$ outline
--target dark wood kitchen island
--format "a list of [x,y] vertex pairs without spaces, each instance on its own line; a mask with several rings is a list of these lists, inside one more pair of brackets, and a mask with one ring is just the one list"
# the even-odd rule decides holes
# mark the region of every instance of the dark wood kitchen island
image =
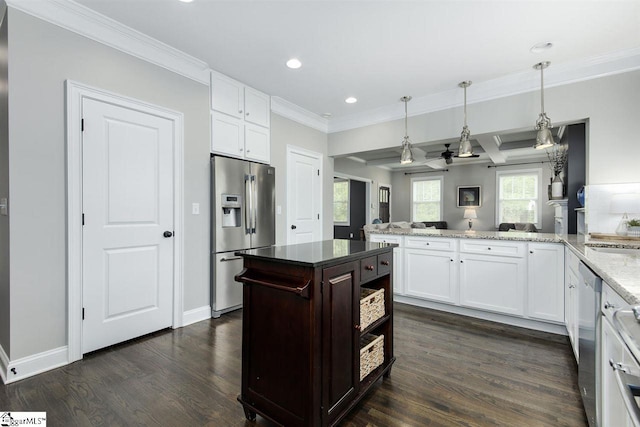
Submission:
[[256,413],[282,426],[334,426],[349,412],[380,377],[389,375],[393,362],[393,245],[349,240],[326,241],[274,247],[238,252],[244,259],[244,270],[236,276],[236,280],[243,283],[242,379],[240,401],[249,420],[255,420]]

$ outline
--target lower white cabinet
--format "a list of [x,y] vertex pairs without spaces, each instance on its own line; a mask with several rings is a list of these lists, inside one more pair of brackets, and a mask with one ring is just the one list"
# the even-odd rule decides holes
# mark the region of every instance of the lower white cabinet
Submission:
[[453,252],[436,251],[408,248],[404,248],[404,260],[406,287],[406,295],[429,299],[436,301],[454,304],[458,303],[458,266],[456,261],[457,255]]
[[538,243],[530,242],[528,246],[527,275],[527,314],[530,318],[560,323],[564,323],[564,245],[553,243]]
[[525,262],[524,258],[520,258],[488,255],[460,253],[460,304],[464,306],[497,312],[505,314],[520,316],[524,315],[524,290],[526,278]]
[[601,371],[602,375],[601,392],[601,402],[600,427],[635,427],[628,413],[623,398],[622,392],[619,387],[616,378],[615,369],[623,369],[629,371],[634,375],[638,375],[640,369],[627,348],[612,326],[607,317],[603,315],[602,326],[602,360]]

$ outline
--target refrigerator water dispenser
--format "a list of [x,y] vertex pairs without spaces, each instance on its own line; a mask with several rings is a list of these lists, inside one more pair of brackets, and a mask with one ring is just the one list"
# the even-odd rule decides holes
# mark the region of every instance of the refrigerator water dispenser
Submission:
[[222,227],[241,227],[241,216],[242,196],[235,194],[222,194],[221,207],[222,211]]

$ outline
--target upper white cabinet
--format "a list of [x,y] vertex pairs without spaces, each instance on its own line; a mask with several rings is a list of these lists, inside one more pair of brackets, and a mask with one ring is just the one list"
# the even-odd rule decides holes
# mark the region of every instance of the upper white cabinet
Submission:
[[211,71],[211,136],[211,152],[266,163],[270,163],[270,100],[269,96],[221,74]]
[[528,246],[528,266],[527,270],[528,280],[528,302],[527,313],[529,317],[537,319],[560,323],[564,323],[564,246],[559,243],[538,243],[530,242]]

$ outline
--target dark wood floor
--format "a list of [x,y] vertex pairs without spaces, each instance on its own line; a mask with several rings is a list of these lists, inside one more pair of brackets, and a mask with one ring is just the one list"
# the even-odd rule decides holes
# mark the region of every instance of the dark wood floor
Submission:
[[[577,372],[567,338],[404,305],[395,304],[395,352],[397,359],[389,378],[381,381],[342,423],[343,427],[362,426],[587,426],[577,387]],[[49,426],[109,426],[148,425],[171,426],[270,426],[268,422],[260,418],[254,424],[245,420],[243,411],[236,399],[240,389],[241,312],[234,312],[216,320],[205,321],[174,331],[167,330],[85,356],[82,361],[10,385],[0,385],[0,411],[46,411]]]

